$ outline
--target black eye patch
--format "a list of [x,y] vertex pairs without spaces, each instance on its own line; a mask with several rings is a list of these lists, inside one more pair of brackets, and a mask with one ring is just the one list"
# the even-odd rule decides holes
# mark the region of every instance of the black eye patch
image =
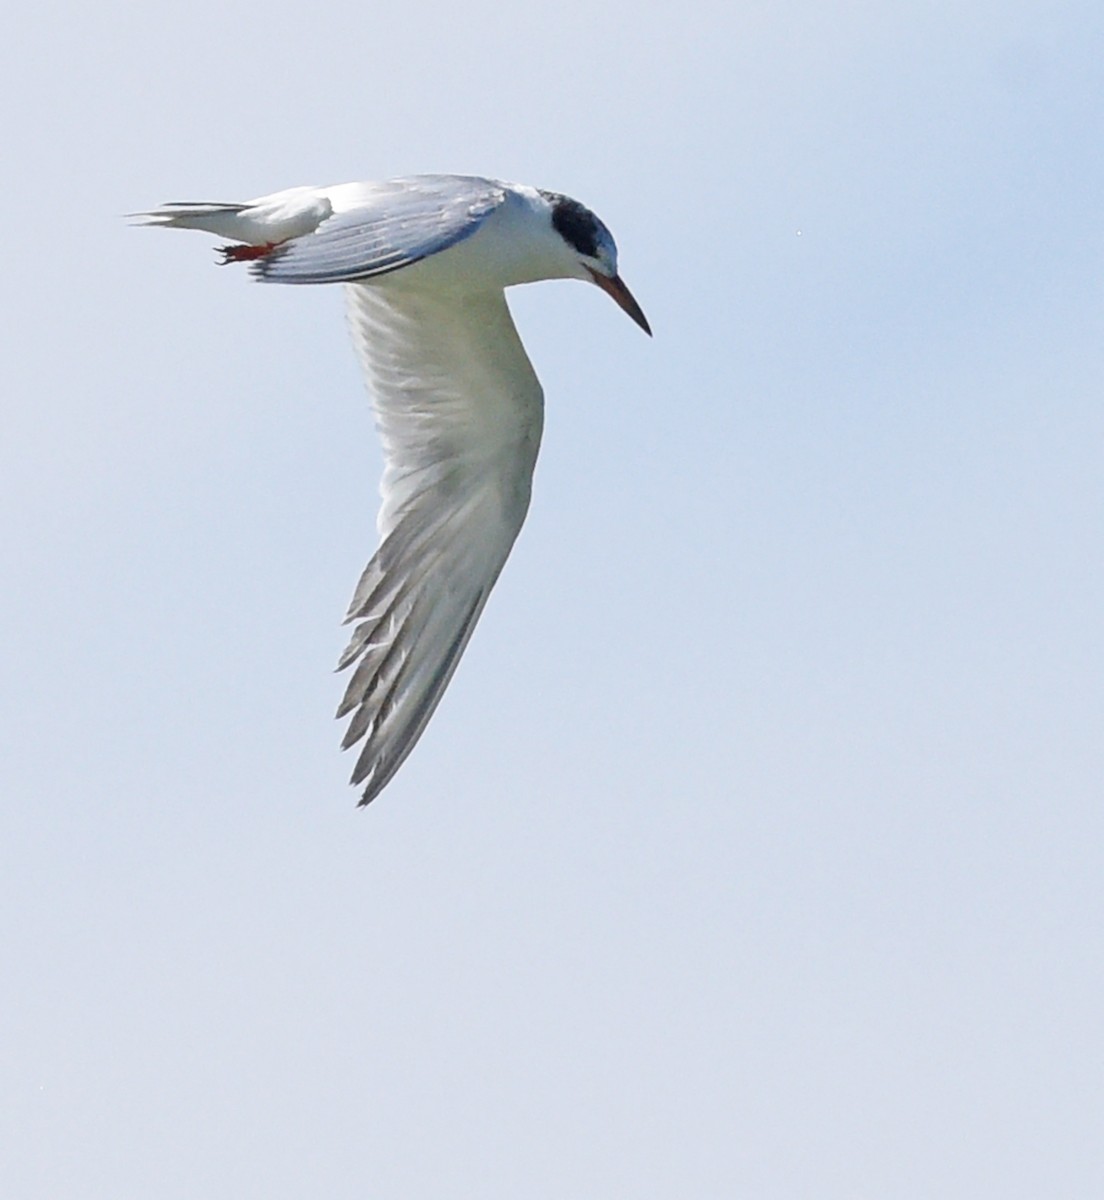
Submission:
[[557,232],[582,255],[591,258],[597,258],[599,222],[592,212],[575,200],[555,193],[545,193],[553,205],[552,212],[552,223]]

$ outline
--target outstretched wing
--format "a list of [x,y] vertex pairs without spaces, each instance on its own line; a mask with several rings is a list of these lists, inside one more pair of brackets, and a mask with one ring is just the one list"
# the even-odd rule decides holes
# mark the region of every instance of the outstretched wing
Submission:
[[506,197],[502,185],[479,177],[426,175],[374,184],[355,184],[323,189],[333,212],[308,235],[291,239],[254,263],[253,270],[263,280],[284,283],[328,283],[365,279],[391,272],[442,251],[472,235]]
[[500,290],[450,298],[385,279],[373,284],[352,284],[347,288],[352,332],[372,394],[386,458],[379,523],[382,542],[361,578],[346,619],[357,624],[338,669],[355,666],[337,716],[353,715],[342,746],[364,741],[351,781],[365,786],[361,804],[370,802],[388,782],[415,744],[442,695],[524,520],[543,421],[543,397]]

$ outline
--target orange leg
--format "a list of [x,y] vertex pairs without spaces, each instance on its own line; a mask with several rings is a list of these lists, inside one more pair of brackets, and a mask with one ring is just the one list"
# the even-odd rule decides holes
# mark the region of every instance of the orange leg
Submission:
[[284,243],[276,242],[259,245],[242,244],[219,247],[218,252],[223,256],[221,266],[234,262],[252,261],[266,257]]

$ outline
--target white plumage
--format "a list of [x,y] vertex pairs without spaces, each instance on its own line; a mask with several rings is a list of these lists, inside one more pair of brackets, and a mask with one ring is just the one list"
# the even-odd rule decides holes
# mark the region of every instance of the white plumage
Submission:
[[353,338],[372,397],[385,454],[379,547],[362,575],[346,618],[355,628],[338,667],[354,667],[337,716],[352,715],[342,746],[363,742],[351,781],[364,787],[361,804],[377,796],[410,752],[440,700],[525,518],[543,422],[542,390],[513,324],[503,293],[506,286],[548,278],[580,278],[600,285],[649,333],[642,311],[618,276],[614,240],[593,213],[562,195],[476,177],[421,176],[381,183],[295,188],[241,204],[170,204],[141,215],[148,224],[207,231],[235,243],[223,249],[225,262],[246,261],[263,281],[294,283],[345,282]]

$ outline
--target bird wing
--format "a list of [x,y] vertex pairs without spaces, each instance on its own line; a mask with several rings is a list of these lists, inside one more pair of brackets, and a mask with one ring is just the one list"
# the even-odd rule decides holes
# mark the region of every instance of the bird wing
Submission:
[[442,696],[524,520],[543,421],[543,396],[500,289],[457,294],[416,287],[395,276],[372,283],[347,286],[352,335],[372,393],[386,460],[379,525],[381,542],[358,584],[346,620],[357,623],[338,669],[356,664],[337,715],[353,714],[342,748],[364,741],[351,781],[365,786],[362,805],[375,797],[409,754]]
[[427,175],[370,184],[358,184],[322,189],[334,211],[308,235],[293,238],[253,264],[254,273],[263,280],[285,283],[328,283],[364,279],[388,273],[437,253],[469,237],[504,200],[507,193],[500,184],[478,177]]

